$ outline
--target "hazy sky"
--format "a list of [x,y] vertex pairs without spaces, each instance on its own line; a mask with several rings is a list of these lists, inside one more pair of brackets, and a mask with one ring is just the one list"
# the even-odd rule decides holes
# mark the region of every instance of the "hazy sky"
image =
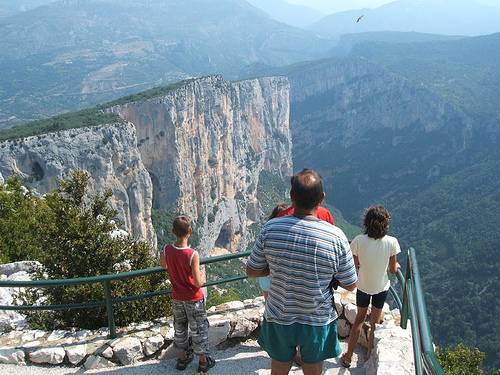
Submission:
[[[374,8],[382,5],[396,0],[285,0],[290,3],[302,4],[319,10],[326,14],[348,10],[354,9],[367,8]],[[500,0],[474,0],[479,3],[496,6],[500,6]]]

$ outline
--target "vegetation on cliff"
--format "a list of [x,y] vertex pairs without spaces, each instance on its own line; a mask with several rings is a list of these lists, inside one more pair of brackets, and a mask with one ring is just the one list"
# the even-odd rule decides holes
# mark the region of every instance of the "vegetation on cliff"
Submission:
[[[58,189],[47,194],[44,199],[24,190],[19,180],[11,179],[6,185],[0,186],[0,258],[4,261],[13,261],[30,259],[40,261],[43,268],[35,273],[38,278],[62,279],[101,275],[157,266],[157,258],[152,256],[153,250],[145,243],[136,241],[129,237],[113,235],[116,212],[108,207],[110,191],[90,196],[87,189],[89,176],[86,172],[73,172],[68,180],[62,180]],[[39,290],[29,289],[20,295],[20,301],[24,303],[32,303],[42,298],[45,304],[74,303],[104,300],[104,292],[100,285],[93,284],[43,289]],[[108,325],[104,308],[97,308],[90,315],[88,310],[57,311],[48,313],[30,312],[27,317],[32,325],[47,328],[54,328],[58,326],[89,328],[98,328]],[[116,322],[120,325],[162,317],[169,311],[168,298],[159,297],[136,302],[125,303],[115,306]],[[165,288],[166,274],[156,274],[148,277],[130,279],[112,284],[114,298],[118,297]]]

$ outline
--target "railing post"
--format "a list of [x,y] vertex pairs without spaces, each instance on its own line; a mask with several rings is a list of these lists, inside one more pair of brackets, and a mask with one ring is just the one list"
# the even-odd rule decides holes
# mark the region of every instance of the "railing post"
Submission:
[[109,338],[116,338],[116,329],[114,317],[114,313],[112,297],[111,288],[111,282],[108,280],[103,283],[103,285],[105,294],[106,308],[107,316],[108,320]]

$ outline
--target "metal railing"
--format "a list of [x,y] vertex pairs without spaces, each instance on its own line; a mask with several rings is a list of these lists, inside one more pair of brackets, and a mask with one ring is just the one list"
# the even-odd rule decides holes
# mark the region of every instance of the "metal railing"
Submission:
[[[8,280],[0,280],[0,288],[4,287],[25,288],[43,288],[60,287],[87,284],[101,284],[104,291],[104,300],[70,304],[32,305],[0,305],[0,310],[31,311],[38,311],[47,310],[52,311],[59,310],[88,309],[102,307],[106,308],[109,332],[109,338],[116,338],[116,327],[114,313],[114,305],[127,302],[136,301],[158,296],[171,295],[171,290],[167,289],[133,295],[118,297],[113,297],[112,292],[112,282],[118,282],[126,279],[146,276],[158,273],[165,272],[161,267],[154,267],[145,269],[121,273],[107,275],[57,280],[10,281]],[[204,265],[226,261],[250,256],[250,252],[243,252],[201,259],[200,264]],[[241,275],[208,282],[203,286],[208,287],[246,279],[247,275]]]
[[[405,330],[410,319],[415,361],[415,367],[416,375],[428,374],[433,375],[445,375],[435,356],[423,292],[414,249],[408,251],[405,277],[400,271],[396,274],[402,290],[402,299],[392,285],[389,291],[401,313],[401,327]],[[164,271],[160,266],[146,269],[108,275],[60,280],[48,280],[18,281],[0,280],[0,287],[30,288],[45,288],[89,284],[102,284],[105,298],[104,300],[73,304],[33,305],[7,306],[0,305],[0,310],[15,310],[19,311],[38,310],[57,310],[88,309],[100,307],[106,308],[110,338],[116,338],[116,328],[114,316],[114,305],[121,303],[141,300],[153,297],[171,294],[171,290],[162,290],[114,298],[112,294],[112,282],[118,282],[126,279],[150,275]],[[250,252],[243,252],[201,259],[200,263],[204,265],[242,258],[250,256]],[[208,282],[203,286],[213,286],[246,279],[247,275],[241,275]]]
[[406,330],[408,321],[410,319],[414,354],[416,375],[428,374],[433,375],[443,375],[445,374],[435,355],[429,322],[427,314],[425,301],[418,266],[414,248],[409,248],[407,255],[406,269],[405,276],[399,270],[397,276],[402,289],[402,301],[399,307],[401,312],[401,327]]

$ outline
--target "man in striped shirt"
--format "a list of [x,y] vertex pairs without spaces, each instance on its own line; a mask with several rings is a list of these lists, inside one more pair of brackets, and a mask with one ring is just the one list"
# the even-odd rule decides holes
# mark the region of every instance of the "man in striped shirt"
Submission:
[[295,207],[295,216],[275,218],[265,224],[256,240],[255,246],[247,264],[247,273],[250,278],[270,275],[271,282],[259,342],[261,346],[272,358],[272,375],[288,374],[297,348],[300,347],[304,374],[309,375],[321,374],[323,369],[323,361],[328,358],[337,357],[341,352],[337,337],[336,312],[332,304],[333,296],[329,285],[334,277],[344,289],[353,290],[356,286],[357,278],[352,255],[347,238],[340,228],[316,218],[316,211],[325,198],[321,176],[313,170],[305,170],[293,176],[290,195]]

